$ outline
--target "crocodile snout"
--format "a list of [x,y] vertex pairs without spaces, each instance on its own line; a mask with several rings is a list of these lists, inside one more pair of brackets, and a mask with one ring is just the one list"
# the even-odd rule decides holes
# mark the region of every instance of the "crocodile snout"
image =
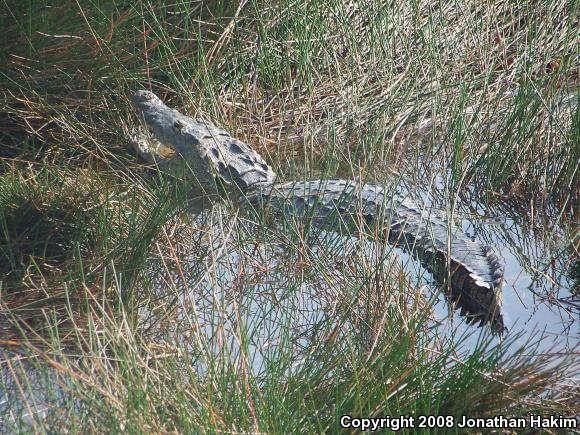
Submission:
[[158,100],[160,101],[158,97],[153,93],[149,91],[145,90],[139,90],[134,93],[134,94],[132,98],[133,103],[139,106],[145,103],[155,102],[153,101]]

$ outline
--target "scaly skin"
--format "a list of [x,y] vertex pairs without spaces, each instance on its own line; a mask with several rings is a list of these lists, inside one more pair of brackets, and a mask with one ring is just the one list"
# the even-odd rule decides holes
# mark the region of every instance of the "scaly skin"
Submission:
[[[243,193],[263,184],[271,184],[275,178],[275,174],[259,155],[252,150],[250,146],[232,137],[227,132],[201,120],[195,120],[165,106],[155,94],[147,91],[139,91],[134,94],[133,100],[148,127],[153,131],[156,141],[147,144],[147,137],[142,133],[134,136],[132,142],[137,151],[147,160],[156,162],[164,171],[177,160],[183,163],[199,187],[208,194],[217,193],[220,184],[227,188],[236,188]],[[160,153],[160,149],[166,149],[165,155]],[[176,168],[171,166],[169,170]]]
[[240,195],[256,207],[269,207],[274,213],[289,214],[312,220],[318,227],[335,230],[338,222],[357,222],[356,216],[362,216],[367,224],[379,225],[390,242],[410,252],[420,260],[439,282],[449,282],[448,298],[460,307],[462,315],[467,316],[469,322],[489,324],[494,332],[500,333],[505,330],[501,313],[501,289],[503,282],[503,268],[497,256],[487,248],[473,241],[451,222],[446,221],[442,216],[423,209],[409,199],[387,194],[386,189],[380,185],[368,184],[359,185],[355,181],[337,180],[320,180],[275,184],[276,174],[250,146],[233,138],[226,132],[206,122],[190,118],[164,105],[158,97],[147,91],[139,91],[133,96],[133,101],[148,127],[154,132],[155,140],[142,133],[135,135],[131,142],[142,158],[157,164],[162,171],[179,177],[189,173],[199,189],[207,195],[216,194],[220,185],[230,193]]

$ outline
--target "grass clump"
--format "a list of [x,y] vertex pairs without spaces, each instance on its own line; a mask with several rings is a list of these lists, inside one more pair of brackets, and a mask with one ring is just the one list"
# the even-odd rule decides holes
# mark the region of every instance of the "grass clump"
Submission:
[[[126,188],[114,184],[92,171],[69,171],[56,168],[46,167],[37,170],[23,171],[18,174],[7,174],[0,177],[0,287],[2,294],[0,319],[6,340],[22,339],[22,335],[42,333],[48,313],[53,317],[71,321],[82,319],[88,299],[101,295],[106,299],[111,299],[111,294],[107,290],[111,279],[102,272],[105,266],[117,265],[120,275],[130,281],[144,260],[144,253],[158,232],[161,225],[157,219],[163,219],[169,209],[161,193],[156,199],[135,196]],[[68,309],[73,309],[77,315],[71,317]],[[69,332],[62,326],[62,334]],[[125,294],[126,302],[131,298]]]

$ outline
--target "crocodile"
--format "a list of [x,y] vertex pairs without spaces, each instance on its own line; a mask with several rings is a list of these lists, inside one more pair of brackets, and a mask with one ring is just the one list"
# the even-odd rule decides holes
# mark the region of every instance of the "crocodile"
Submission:
[[274,214],[291,215],[310,220],[317,228],[337,230],[337,222],[363,222],[367,225],[376,225],[392,244],[409,252],[421,262],[439,283],[446,283],[446,296],[467,320],[480,326],[488,325],[493,333],[501,334],[506,330],[501,311],[504,268],[496,254],[489,248],[471,239],[442,213],[437,213],[397,193],[390,193],[383,185],[339,179],[278,182],[276,174],[260,155],[247,144],[233,137],[227,132],[204,120],[192,118],[166,106],[153,92],[142,90],[135,92],[132,100],[149,133],[138,132],[131,135],[130,142],[141,158],[156,165],[162,172],[179,177],[191,177],[191,183],[203,198],[217,198],[223,193],[242,199],[257,209],[272,210]]

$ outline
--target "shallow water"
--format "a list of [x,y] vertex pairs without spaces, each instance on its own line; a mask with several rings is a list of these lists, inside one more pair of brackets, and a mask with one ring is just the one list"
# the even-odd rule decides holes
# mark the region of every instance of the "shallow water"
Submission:
[[[510,219],[501,224],[487,223],[480,224],[477,229],[471,221],[463,220],[463,229],[469,234],[475,234],[476,238],[492,248],[501,258],[505,267],[502,312],[505,326],[509,329],[506,337],[516,334],[522,334],[513,344],[514,348],[524,345],[541,335],[545,338],[540,342],[539,350],[546,352],[553,351],[578,352],[580,343],[578,299],[573,297],[570,291],[572,284],[566,275],[562,273],[562,268],[552,270],[548,277],[539,272],[543,258],[549,258],[550,254],[542,243],[532,238],[529,245],[517,244],[521,239],[513,236],[523,229]],[[454,315],[449,328],[456,328],[460,331],[468,332],[475,328],[462,322],[460,317]],[[442,319],[448,316],[447,307],[440,303],[435,306],[436,311]],[[477,333],[466,342],[475,345]],[[505,240],[513,240],[516,244],[506,244]]]
[[[282,264],[277,256],[284,256],[285,246],[265,248],[256,260],[257,268],[248,263],[247,253],[242,255],[217,237],[212,251],[221,253],[222,259],[212,259],[212,279],[200,284],[193,293],[184,292],[186,298],[196,300],[201,329],[214,353],[224,352],[236,359],[241,355],[240,344],[244,340],[236,329],[237,321],[244,325],[251,365],[256,373],[264,370],[269,350],[283,340],[282,333],[290,322],[295,337],[304,337],[295,341],[295,349],[298,354],[308,347],[313,325],[325,318],[332,309],[332,300],[340,297],[332,286],[333,272],[339,278],[340,272],[327,270],[314,272],[324,274],[317,282],[295,275]],[[580,342],[578,300],[570,293],[571,283],[564,273],[563,259],[558,250],[564,240],[557,240],[557,232],[552,232],[553,238],[548,241],[537,237],[513,218],[484,218],[473,215],[460,220],[464,231],[492,249],[502,259],[505,266],[505,283],[503,289],[503,315],[508,334],[494,339],[499,343],[510,337],[518,336],[511,344],[514,351],[544,336],[537,349],[544,352],[578,352]],[[439,332],[456,336],[469,335],[463,346],[474,347],[487,329],[469,325],[456,313],[451,313],[444,297],[440,295],[434,307],[436,319],[441,325]],[[423,287],[426,294],[437,293],[439,288],[430,275],[413,257],[397,247],[392,250],[415,286]],[[334,237],[331,233],[319,231],[320,237],[338,257],[349,257],[355,246],[370,254],[376,249],[373,241],[360,241],[355,237]],[[250,294],[232,294],[241,276],[251,277]],[[265,276],[255,272],[261,267],[271,271]],[[553,258],[554,262],[548,262],[548,273],[544,273],[547,258]],[[224,234],[224,228],[215,228],[215,234]],[[237,314],[238,320],[231,321]],[[205,369],[202,362],[199,369]]]
[[[277,243],[256,247],[240,245],[231,241],[229,212],[219,209],[201,217],[191,219],[192,228],[203,227],[205,236],[185,241],[184,275],[174,270],[168,272],[155,258],[150,273],[160,293],[164,292],[168,282],[173,281],[179,289],[176,314],[163,327],[151,332],[151,337],[161,342],[170,341],[177,331],[183,345],[194,357],[193,363],[199,374],[209,371],[209,354],[222,355],[232,363],[239,364],[242,359],[249,358],[245,363],[256,374],[267,374],[269,358],[279,358],[280,349],[292,350],[290,371],[299,366],[307,356],[309,347],[322,334],[313,327],[324,320],[332,324],[334,304],[341,297],[333,283],[345,279],[339,270],[319,269],[314,265],[309,275],[303,275],[304,269],[288,269],[288,248],[282,236]],[[544,333],[538,349],[545,352],[577,352],[580,347],[578,297],[573,297],[570,291],[572,284],[564,273],[562,247],[566,241],[558,231],[548,229],[539,236],[512,216],[499,218],[491,212],[479,211],[484,217],[468,214],[469,207],[458,207],[457,215],[463,216],[461,224],[465,232],[489,247],[502,258],[505,268],[504,302],[502,311],[509,336],[520,334],[511,345],[515,350]],[[440,322],[439,333],[456,336],[469,335],[463,346],[474,347],[486,329],[469,325],[456,313],[451,313],[441,294],[434,308],[436,322]],[[338,262],[344,257],[354,261],[356,249],[372,253],[376,248],[373,240],[360,241],[355,237],[339,237],[322,231],[319,238],[332,248],[317,249],[315,241],[311,245],[313,255],[335,255]],[[393,248],[398,262],[408,274],[411,281],[428,295],[438,291],[438,286],[419,262],[399,248]],[[50,376],[45,373],[40,376],[31,369],[29,377],[41,381],[35,394],[39,407],[34,411],[46,416],[43,388]],[[14,384],[14,391],[0,391],[0,415],[20,396]],[[418,196],[433,204],[439,203],[431,191],[419,192]],[[183,332],[196,330],[189,336]],[[3,377],[8,374],[3,366]],[[324,261],[325,266],[333,262]]]
[[[514,331],[523,330],[527,334],[535,329],[544,330],[551,339],[552,344],[557,343],[563,345],[569,351],[578,350],[580,312],[577,298],[573,297],[570,290],[573,284],[564,272],[563,260],[561,252],[557,258],[551,248],[531,235],[512,219],[506,219],[505,223],[498,225],[483,225],[478,233],[486,232],[486,236],[482,238],[503,258],[505,266],[504,302],[503,306],[504,318],[509,328]],[[551,261],[545,260],[554,258],[554,266]]]
[[[482,244],[490,247],[500,258],[504,266],[503,302],[502,311],[505,325],[508,329],[507,336],[521,334],[512,346],[526,345],[530,339],[544,335],[538,349],[546,352],[556,350],[569,352],[580,352],[580,298],[570,293],[574,284],[566,273],[566,248],[570,242],[567,234],[545,216],[543,226],[537,224],[531,229],[526,214],[514,207],[505,204],[488,208],[474,201],[463,201],[458,197],[454,214],[456,223],[460,223],[464,232]],[[445,184],[442,176],[436,176],[429,185],[419,187],[413,186],[412,194],[425,204],[433,205],[443,210],[445,206]],[[455,314],[449,328],[467,332],[474,329]],[[449,317],[445,304],[438,303],[435,308],[441,318]],[[401,186],[406,193],[411,194],[410,186]],[[474,344],[477,334],[466,342]],[[428,276],[423,275],[425,282],[429,281]]]

